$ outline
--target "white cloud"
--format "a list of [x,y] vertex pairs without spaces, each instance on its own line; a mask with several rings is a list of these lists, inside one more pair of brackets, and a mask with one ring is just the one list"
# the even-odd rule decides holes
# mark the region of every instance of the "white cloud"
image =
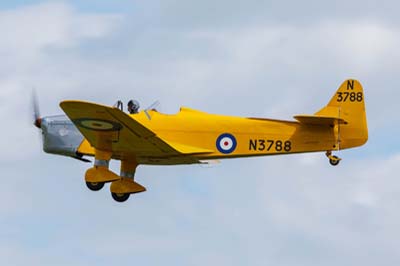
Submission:
[[[394,204],[398,199],[400,184],[394,174],[399,172],[400,157],[396,155],[389,158],[362,160],[344,160],[339,167],[330,169],[322,165],[314,165],[305,170],[298,158],[291,158],[287,160],[276,159],[274,166],[273,175],[265,173],[272,177],[262,180],[257,193],[265,207],[259,209],[268,217],[272,218],[276,226],[290,232],[295,231],[301,235],[306,236],[323,247],[331,247],[323,251],[336,257],[342,257],[343,261],[352,260],[363,255],[364,250],[377,250],[377,254],[386,253],[396,257],[397,252],[389,245],[385,244],[387,240],[400,233],[395,224],[400,221],[400,216],[394,213]],[[273,181],[273,177],[280,178],[280,181]],[[368,258],[362,262],[368,265]],[[290,168],[284,167],[290,164]]]
[[[275,116],[279,118],[290,119],[293,114],[317,111],[326,104],[343,80],[350,77],[359,79],[366,89],[367,111],[372,129],[384,126],[399,120],[393,114],[397,108],[397,97],[389,97],[397,94],[398,81],[389,78],[394,75],[393,70],[398,68],[400,33],[398,27],[375,20],[338,20],[317,21],[313,24],[301,25],[289,24],[261,24],[234,28],[200,29],[168,32],[170,38],[163,42],[165,37],[163,33],[142,36],[144,40],[157,40],[160,46],[152,46],[150,50],[134,47],[141,52],[135,55],[133,62],[139,58],[139,64],[132,63],[131,68],[134,72],[140,68],[157,75],[157,80],[151,75],[135,75],[135,80],[154,94],[158,92],[169,105],[176,105],[176,95],[179,95],[180,102],[219,113],[255,116]],[[145,59],[156,51],[157,58]],[[386,120],[378,119],[383,116],[391,118]],[[171,46],[171,39],[176,41]],[[146,65],[152,67],[147,70]],[[220,99],[224,99],[223,105]]]
[[[262,25],[231,30],[221,30],[190,33],[197,39],[205,38],[209,41],[217,40],[219,52],[224,51],[225,59],[229,61],[231,69],[238,69],[249,75],[267,70],[274,72],[274,68],[282,69],[282,64],[288,68],[288,73],[298,71],[302,74],[309,76],[320,67],[330,70],[334,67],[344,67],[343,71],[349,71],[348,75],[368,73],[372,73],[384,63],[389,63],[391,59],[387,56],[398,58],[400,54],[397,49],[400,39],[399,29],[378,22],[368,21],[336,20],[334,21],[318,22],[318,24],[305,25]],[[324,62],[332,64],[324,66]],[[287,79],[291,78],[288,74]]]
[[[0,79],[0,118],[9,130],[3,131],[3,136],[0,141],[0,145],[9,152],[1,156],[2,160],[10,160],[23,159],[32,155],[34,150],[39,147],[38,138],[31,125],[32,121],[32,108],[29,103],[32,89],[35,85],[43,86],[39,89],[42,97],[44,93],[51,97],[54,92],[54,85],[59,83],[70,84],[75,82],[69,82],[67,77],[63,80],[55,80],[48,68],[49,53],[56,48],[65,52],[77,50],[85,41],[97,38],[102,38],[110,34],[117,24],[121,21],[121,17],[117,15],[82,14],[73,9],[69,5],[61,3],[49,3],[17,8],[16,10],[0,11],[0,30],[2,37],[0,44],[0,56],[2,60]],[[51,66],[53,68],[66,62],[60,62]],[[64,90],[72,89],[65,85]],[[54,103],[54,110],[58,103]],[[45,79],[41,77],[48,75]]]
[[23,53],[34,55],[41,55],[40,52],[49,47],[62,48],[77,45],[85,39],[103,37],[109,33],[120,19],[120,17],[116,15],[86,14],[82,14],[71,8],[71,6],[61,2],[57,3],[50,3],[17,8],[16,10],[0,11],[0,29],[3,35],[3,40],[0,45],[2,51],[6,50],[16,55]]
[[[30,180],[14,203],[14,210],[0,208],[2,215],[11,213],[14,219],[25,213],[32,218],[15,223],[7,223],[8,236],[20,239],[9,245],[7,258],[25,253],[24,259],[16,260],[22,265],[28,261],[49,265],[55,260],[50,254],[57,254],[60,261],[93,262],[100,256],[105,265],[110,261],[127,262],[133,257],[138,262],[175,264],[176,260],[191,265],[197,265],[195,258],[200,258],[205,263],[210,263],[214,259],[232,265],[241,265],[245,262],[254,265],[263,265],[267,262],[284,265],[313,265],[323,262],[328,265],[363,263],[374,266],[374,262],[388,258],[395,260],[400,259],[394,243],[399,235],[398,225],[400,218],[396,210],[400,188],[400,184],[393,174],[400,170],[400,155],[377,159],[359,160],[345,157],[338,167],[330,166],[323,154],[309,154],[246,160],[244,165],[241,160],[225,161],[220,168],[198,170],[197,166],[157,168],[141,167],[139,181],[150,189],[145,194],[134,196],[124,206],[113,203],[107,191],[95,193],[86,191],[82,182],[78,183],[79,177],[67,180],[78,171],[65,165],[70,161],[62,160],[64,165],[36,171],[43,174],[42,182],[51,182],[56,178],[62,180],[64,194]],[[32,253],[30,243],[24,242],[40,235],[41,246]],[[201,190],[206,191],[198,194],[184,184],[188,178]],[[38,232],[27,236],[20,235],[26,230],[32,229],[36,223]],[[79,254],[91,254],[81,258],[74,257],[70,251],[63,253],[59,249],[72,250]],[[66,169],[56,177],[48,175],[56,169]],[[2,188],[3,206],[12,195],[5,193]],[[17,185],[28,177],[18,176],[14,181]],[[368,200],[360,199],[360,195],[367,195]],[[55,248],[51,243],[60,243]],[[75,191],[81,185],[83,190]]]
[[[80,12],[63,3],[49,3],[0,12],[0,32],[5,34],[0,46],[0,118],[3,124],[0,142],[3,151],[0,157],[4,180],[0,190],[1,225],[8,231],[0,236],[3,264],[16,258],[15,264],[91,264],[139,261],[144,265],[162,263],[196,265],[198,261],[234,265],[263,265],[267,263],[282,265],[321,265],[356,264],[375,265],[379,262],[399,259],[397,247],[399,217],[397,210],[399,190],[396,174],[399,170],[399,155],[375,157],[373,148],[363,147],[355,153],[367,153],[366,159],[346,158],[338,168],[331,168],[323,154],[311,154],[246,160],[224,161],[218,168],[174,167],[141,167],[138,171],[138,181],[148,187],[149,191],[133,197],[124,206],[113,202],[108,191],[93,193],[86,191],[82,175],[89,166],[64,158],[45,155],[38,151],[39,143],[35,128],[30,125],[29,94],[31,86],[37,86],[43,115],[59,113],[58,102],[64,98],[87,99],[111,104],[118,98],[135,97],[142,100],[143,106],[155,99],[161,100],[166,112],[173,112],[181,104],[225,114],[271,116],[290,118],[294,113],[313,112],[326,103],[343,79],[354,75],[366,86],[370,127],[389,132],[396,131],[397,89],[398,81],[392,77],[398,68],[399,28],[395,25],[390,26],[377,20],[347,20],[340,18],[303,24],[291,22],[246,24],[240,27],[212,28],[163,28],[139,27],[134,23],[127,25],[121,16]],[[384,146],[386,140],[371,137],[370,144]],[[9,245],[3,244],[10,239],[16,239]],[[393,135],[392,147],[398,143]]]

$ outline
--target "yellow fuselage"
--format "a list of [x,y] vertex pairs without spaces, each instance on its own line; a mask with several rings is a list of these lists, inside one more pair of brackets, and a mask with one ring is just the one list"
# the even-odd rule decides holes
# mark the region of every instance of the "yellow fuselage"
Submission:
[[[363,88],[357,80],[347,80],[342,84],[326,106],[313,115],[297,115],[293,117],[298,121],[286,121],[262,118],[248,118],[231,116],[215,115],[183,107],[178,113],[173,115],[163,114],[153,110],[130,115],[124,114],[120,111],[104,106],[80,102],[66,102],[66,108],[76,125],[80,126],[81,131],[92,139],[92,143],[99,150],[105,150],[112,151],[112,158],[123,160],[135,160],[140,164],[182,164],[199,163],[203,160],[222,159],[241,157],[259,156],[309,152],[326,151],[329,156],[333,150],[338,150],[361,146],[368,140],[368,132],[364,100]],[[105,125],[108,126],[117,121],[129,130],[122,129],[122,138],[117,130],[111,135],[107,132],[98,131],[98,127]],[[94,155],[95,151],[86,139],[77,150],[80,154]],[[81,118],[82,112],[91,114],[92,118]],[[84,121],[82,126],[79,121]]]
[[[193,156],[202,160],[213,159],[221,159],[241,157],[271,155],[306,152],[324,151],[337,149],[337,141],[334,133],[334,129],[328,126],[314,125],[305,125],[295,121],[284,121],[268,119],[248,118],[210,114],[186,108],[181,108],[181,111],[175,115],[170,115],[164,114],[154,111],[149,112],[151,119],[146,116],[144,112],[130,116],[152,131],[156,133],[158,137],[172,143],[178,143],[193,147],[199,148],[210,151],[207,153],[200,153]],[[218,144],[218,137],[224,134],[229,134],[235,138],[236,146],[232,151],[219,151],[218,146],[223,146],[224,142]],[[179,164],[179,160],[175,158],[169,163]],[[150,163],[145,160],[138,158],[138,161],[144,163]],[[164,161],[164,163],[169,164],[166,157]]]

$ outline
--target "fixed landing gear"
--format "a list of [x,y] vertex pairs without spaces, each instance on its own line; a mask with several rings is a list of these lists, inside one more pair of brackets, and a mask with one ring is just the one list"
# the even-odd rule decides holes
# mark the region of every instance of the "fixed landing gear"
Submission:
[[[128,200],[130,196],[131,193],[114,193],[112,192],[111,194],[113,199],[118,202],[124,202]],[[103,182],[86,182],[86,186],[87,186],[89,190],[94,191],[99,191],[104,187],[105,183]]]
[[333,156],[331,151],[327,151],[326,154],[326,155],[329,159],[329,163],[333,166],[337,166],[340,162],[341,160],[342,159],[334,155]]
[[110,191],[113,199],[118,202],[124,202],[128,200],[131,194],[138,193],[146,191],[146,188],[134,181],[135,171],[138,165],[138,164],[135,158],[126,158],[121,161],[121,165],[120,176],[109,170],[109,162],[111,158],[111,152],[103,151],[95,149],[95,161],[94,166],[86,171],[85,178],[86,186],[93,191],[98,191],[102,189],[106,183],[111,182]]
[[130,194],[138,193],[146,191],[146,189],[141,185],[135,182],[132,178],[122,177],[121,178],[121,179],[117,181],[112,182],[110,188],[112,198],[118,202],[123,202],[127,200],[129,198]]
[[341,159],[336,156],[331,156],[333,157],[329,159],[330,164],[333,166],[337,166],[339,163]]
[[112,192],[111,194],[113,199],[118,202],[124,202],[129,199],[130,195],[130,193],[114,193]]
[[92,191],[97,191],[101,190],[104,186],[105,183],[103,182],[86,182],[86,186]]

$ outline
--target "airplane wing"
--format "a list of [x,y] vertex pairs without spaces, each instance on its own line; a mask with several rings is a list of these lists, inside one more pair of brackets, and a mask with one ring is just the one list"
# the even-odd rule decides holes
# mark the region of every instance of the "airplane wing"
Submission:
[[170,157],[180,157],[184,155],[208,153],[213,151],[205,150],[200,148],[188,146],[177,143],[170,143],[160,138],[152,131],[128,115],[117,108],[110,107],[97,104],[79,101],[63,101],[59,105],[79,130],[94,148],[106,151],[112,151],[113,156],[120,157],[129,156],[161,158]]
[[328,116],[314,115],[297,115],[293,117],[298,121],[303,124],[312,125],[325,125],[330,126],[328,125],[343,124],[347,124],[347,123],[344,119],[337,117]]

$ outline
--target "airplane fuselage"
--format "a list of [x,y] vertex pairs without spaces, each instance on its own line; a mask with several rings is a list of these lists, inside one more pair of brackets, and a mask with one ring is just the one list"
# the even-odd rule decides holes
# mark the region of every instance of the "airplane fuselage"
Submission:
[[337,149],[334,131],[333,128],[315,125],[304,125],[294,121],[282,121],[269,119],[247,118],[208,114],[198,111],[186,108],[181,108],[181,111],[175,115],[168,115],[152,112],[151,120],[142,114],[134,115],[132,117],[153,131],[161,138],[174,143],[185,143],[185,145],[202,148],[211,152],[209,153],[195,155],[198,159],[224,159],[238,157],[272,155],[292,153],[320,151],[333,150]]

